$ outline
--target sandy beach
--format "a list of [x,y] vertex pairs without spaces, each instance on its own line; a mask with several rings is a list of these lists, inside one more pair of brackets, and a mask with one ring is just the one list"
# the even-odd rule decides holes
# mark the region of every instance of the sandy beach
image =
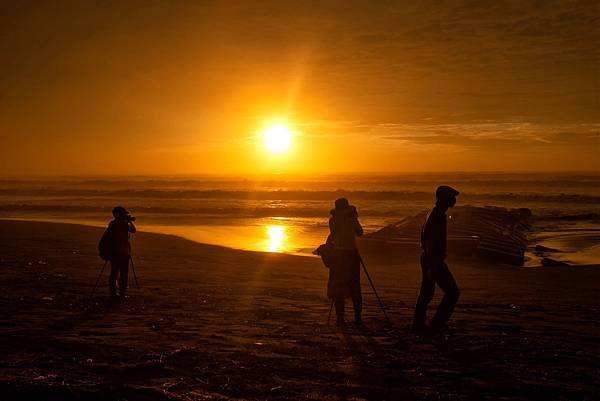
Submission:
[[387,325],[363,276],[366,331],[350,326],[343,331],[327,324],[329,305],[325,295],[327,272],[318,258],[242,251],[197,243],[172,236],[139,232],[133,239],[135,268],[141,289],[130,288],[130,298],[123,303],[109,301],[106,270],[93,300],[89,297],[102,264],[95,251],[102,229],[78,225],[0,220],[0,282],[2,301],[0,390],[5,400],[198,400],[242,399],[302,400],[600,400],[600,297],[600,266],[526,268],[464,260],[448,261],[461,289],[461,297],[451,324],[454,332],[448,336],[418,337],[408,331],[420,278],[417,252],[379,259],[367,253],[363,256],[392,322]]

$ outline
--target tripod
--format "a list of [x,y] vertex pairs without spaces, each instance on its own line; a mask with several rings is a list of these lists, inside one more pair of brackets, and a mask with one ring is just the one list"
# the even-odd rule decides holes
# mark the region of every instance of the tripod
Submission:
[[134,278],[135,283],[138,290],[140,289],[139,283],[137,277],[135,270],[133,259],[131,255],[130,254],[129,259],[131,266]]
[[[359,253],[360,263],[374,293],[378,301],[378,303],[385,317],[385,320],[389,323],[390,321],[386,311],[385,307],[378,294],[373,282],[361,256]],[[329,310],[327,322],[327,325],[329,325],[331,316],[335,301],[332,298]]]
[[385,319],[388,323],[390,322],[389,318],[385,309],[385,307],[379,296],[372,280],[370,276],[362,258],[359,253],[360,262],[362,266],[364,272],[367,277],[377,299],[380,307],[385,317]]
[[[94,295],[100,280],[103,274],[105,268],[109,261],[110,260],[105,260],[98,276],[92,291],[90,298],[93,298]],[[139,290],[140,288],[136,272],[135,273],[135,268],[132,256],[130,254],[129,257],[129,262],[131,266],[134,278],[134,281],[137,289]]]
[[105,260],[97,279],[90,296],[90,298],[93,298],[94,294],[99,282],[105,268],[108,262],[108,260]]

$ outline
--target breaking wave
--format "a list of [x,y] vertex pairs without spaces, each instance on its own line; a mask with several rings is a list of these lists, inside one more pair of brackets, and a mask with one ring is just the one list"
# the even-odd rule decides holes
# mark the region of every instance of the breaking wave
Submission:
[[[0,196],[8,198],[72,198],[95,199],[136,199],[186,200],[199,199],[266,200],[332,200],[342,196],[354,200],[398,201],[432,200],[432,192],[418,191],[381,191],[347,190],[320,191],[300,190],[246,191],[210,190],[163,190],[155,189],[133,190],[59,189],[0,189]],[[577,203],[600,204],[600,196],[580,194],[511,193],[487,193],[465,192],[461,195],[461,202],[488,200],[493,201],[522,202]]]

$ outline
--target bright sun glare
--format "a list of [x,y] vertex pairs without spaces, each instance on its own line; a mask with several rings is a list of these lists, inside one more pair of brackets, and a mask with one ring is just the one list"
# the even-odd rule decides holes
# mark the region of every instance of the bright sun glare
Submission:
[[266,128],[263,132],[263,139],[265,147],[270,151],[274,153],[281,153],[285,151],[289,148],[291,141],[291,132],[285,125],[281,124],[275,124]]
[[281,251],[282,245],[285,239],[286,239],[285,228],[284,226],[274,225],[267,226],[268,244],[267,250],[270,252],[277,252]]

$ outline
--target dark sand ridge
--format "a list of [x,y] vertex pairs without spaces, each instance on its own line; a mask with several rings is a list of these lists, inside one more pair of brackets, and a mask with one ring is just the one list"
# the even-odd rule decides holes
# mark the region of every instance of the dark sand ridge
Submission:
[[[446,337],[418,338],[407,332],[420,275],[415,254],[394,258],[394,265],[365,254],[365,261],[386,305],[394,327],[387,327],[372,295],[366,292],[365,321],[370,330],[361,332],[350,327],[345,333],[325,325],[329,305],[324,295],[327,272],[316,258],[238,251],[156,234],[137,233],[134,240],[136,270],[143,290],[131,289],[132,298],[123,304],[112,304],[107,300],[106,271],[95,300],[88,298],[102,263],[95,253],[101,229],[85,226],[0,220],[0,282],[2,297],[2,355],[0,389],[4,399],[108,400],[113,399],[306,399],[525,400],[598,400],[600,395],[600,348],[596,343],[600,331],[599,266],[529,269],[452,260],[451,266],[463,293],[453,321],[456,334]],[[363,289],[369,291],[363,276]]]

